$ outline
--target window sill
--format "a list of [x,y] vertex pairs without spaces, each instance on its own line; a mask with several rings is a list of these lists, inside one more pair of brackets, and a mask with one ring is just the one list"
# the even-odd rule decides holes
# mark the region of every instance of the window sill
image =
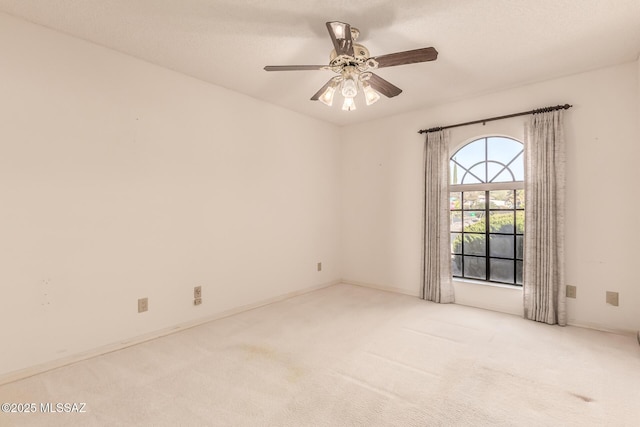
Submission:
[[468,284],[478,285],[485,286],[501,288],[513,290],[518,290],[522,291],[523,287],[521,286],[512,285],[504,284],[489,282],[473,280],[470,279],[452,278],[453,283]]

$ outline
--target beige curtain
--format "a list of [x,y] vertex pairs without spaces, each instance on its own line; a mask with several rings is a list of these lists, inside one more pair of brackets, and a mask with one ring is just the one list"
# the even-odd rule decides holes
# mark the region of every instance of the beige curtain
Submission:
[[525,203],[526,207],[524,269],[524,314],[525,318],[550,324],[566,325],[564,266],[564,232],[565,150],[563,136],[563,110],[539,113],[532,115],[526,128],[525,137]]
[[424,154],[424,177],[423,246],[422,279],[422,297],[427,300],[442,303],[450,303],[454,301],[454,295],[451,280],[451,262],[449,204],[448,174],[449,160],[449,134],[445,131],[427,133]]

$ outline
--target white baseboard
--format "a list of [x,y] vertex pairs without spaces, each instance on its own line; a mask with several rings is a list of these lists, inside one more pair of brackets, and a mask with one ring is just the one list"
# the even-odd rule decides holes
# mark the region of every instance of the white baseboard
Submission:
[[640,342],[640,332],[632,330],[621,329],[611,328],[594,323],[586,322],[579,322],[568,320],[566,325],[570,326],[610,333],[619,335],[634,336],[638,333],[639,344]]
[[[392,292],[417,297],[421,297],[419,290],[413,292],[400,288],[392,286],[388,286],[348,280],[343,280],[342,283],[364,287],[378,290]],[[455,301],[454,304],[475,308],[498,312],[507,314],[522,315],[522,313],[507,310],[503,307],[489,304],[477,305]]]
[[151,340],[178,332],[206,323],[260,307],[331,286],[343,283],[339,280],[336,280],[280,295],[254,303],[241,306],[198,319],[183,323],[146,334],[103,346],[93,349],[19,370],[0,375],[0,385],[16,381],[51,370],[129,347]]
[[392,286],[381,285],[362,282],[349,280],[341,280],[343,281],[340,283],[370,288],[378,290],[392,292],[412,296],[416,297],[420,297],[420,293],[419,290],[415,292],[408,291],[408,290]]

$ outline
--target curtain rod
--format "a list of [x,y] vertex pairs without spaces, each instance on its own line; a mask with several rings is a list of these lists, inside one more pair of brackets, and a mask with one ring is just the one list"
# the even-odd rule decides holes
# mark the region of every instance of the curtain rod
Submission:
[[500,116],[484,119],[450,125],[442,127],[435,127],[418,131],[419,134],[435,132],[447,129],[469,125],[482,123],[483,125],[487,122],[510,118],[520,116],[554,111],[564,109],[568,109],[572,107],[569,103],[564,105],[559,105],[536,109],[534,110],[523,112]]

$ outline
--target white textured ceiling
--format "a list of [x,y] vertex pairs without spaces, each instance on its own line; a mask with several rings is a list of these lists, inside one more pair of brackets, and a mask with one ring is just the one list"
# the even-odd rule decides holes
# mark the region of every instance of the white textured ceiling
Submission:
[[[636,59],[640,51],[640,0],[273,0],[0,0],[0,11],[28,20],[186,74],[310,116],[341,125],[371,120],[487,92],[548,79]],[[308,100],[333,74],[328,71],[265,72],[263,65],[326,64],[332,46],[325,25],[330,20],[340,20],[360,29],[359,42],[367,46],[373,56],[434,45],[439,52],[438,61],[381,69],[376,73],[402,89],[404,93],[392,99],[383,99],[371,107],[359,105],[356,111],[344,112],[336,105],[332,108]]]

